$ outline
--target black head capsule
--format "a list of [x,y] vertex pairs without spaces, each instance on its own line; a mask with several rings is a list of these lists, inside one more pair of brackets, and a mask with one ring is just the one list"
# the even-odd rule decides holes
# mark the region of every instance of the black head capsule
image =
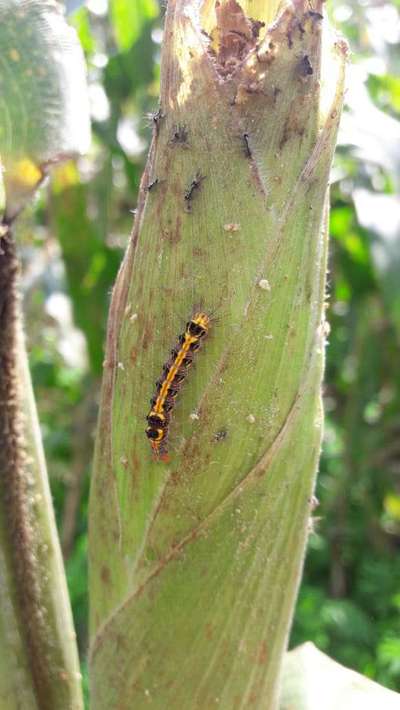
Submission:
[[201,312],[194,315],[192,319],[188,322],[186,328],[189,333],[191,337],[202,338],[208,333],[210,322],[210,317],[206,314]]
[[165,437],[165,430],[161,429],[154,428],[150,426],[146,428],[145,432],[148,438],[153,441],[157,443],[161,442]]
[[194,321],[190,321],[187,325],[187,329],[190,336],[198,338],[202,338],[206,335],[207,331],[203,325],[198,323]]

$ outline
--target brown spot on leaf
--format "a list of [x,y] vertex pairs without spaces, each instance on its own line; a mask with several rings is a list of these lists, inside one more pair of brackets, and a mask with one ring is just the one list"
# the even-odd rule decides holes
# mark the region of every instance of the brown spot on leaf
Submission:
[[205,635],[207,640],[212,640],[214,636],[214,628],[212,624],[213,623],[207,623],[205,627]]
[[289,141],[292,136],[296,136],[301,138],[304,134],[305,128],[303,122],[299,118],[294,108],[289,113],[284,125],[281,139],[279,145],[279,150],[282,150],[285,144]]
[[182,477],[179,473],[175,471],[170,475],[170,479],[169,482],[171,486],[179,486],[181,483]]
[[179,243],[181,236],[181,215],[177,215],[175,226],[171,226],[171,228],[163,228],[161,234],[162,232],[162,238],[172,245]]
[[101,573],[100,573],[103,584],[109,585],[111,581],[111,576],[109,568],[105,565],[103,565],[101,569]]
[[136,347],[132,347],[130,354],[130,360],[132,364],[135,364],[137,358],[138,352],[137,348]]
[[145,324],[142,340],[142,346],[144,351],[146,351],[151,343],[152,341],[152,329],[148,322]]
[[212,42],[212,48],[217,64],[218,71],[225,76],[233,73],[238,66],[247,55],[251,49],[255,47],[259,36],[260,30],[264,25],[264,23],[247,18],[244,13],[242,8],[236,0],[227,0],[227,2],[222,3],[217,0],[215,5],[217,21],[217,25],[211,34]]
[[257,656],[257,663],[260,665],[265,665],[267,662],[268,658],[267,645],[265,641],[262,641],[259,647],[258,653]]

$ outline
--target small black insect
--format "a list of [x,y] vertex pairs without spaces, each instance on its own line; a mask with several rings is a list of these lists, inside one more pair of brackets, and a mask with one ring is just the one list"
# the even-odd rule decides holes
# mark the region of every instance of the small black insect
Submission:
[[252,158],[252,152],[250,147],[249,138],[249,134],[247,133],[243,133],[242,137],[244,144],[244,148],[246,157],[248,158]]
[[313,68],[309,59],[308,55],[304,55],[301,59],[298,64],[298,67],[299,73],[301,77],[305,78],[313,74]]
[[320,13],[319,12],[310,10],[308,13],[308,14],[312,19],[319,20],[323,20],[323,15]]
[[159,178],[155,178],[153,181],[148,184],[147,189],[149,192],[151,191],[160,183],[160,179]]
[[198,172],[195,176],[186,190],[184,194],[184,198],[189,208],[190,208],[190,204],[193,198],[195,191],[199,189],[203,180],[206,178]]

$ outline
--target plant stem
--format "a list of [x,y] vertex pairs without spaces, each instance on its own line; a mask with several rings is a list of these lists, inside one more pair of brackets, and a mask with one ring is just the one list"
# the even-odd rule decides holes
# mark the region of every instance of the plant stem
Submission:
[[[344,45],[331,46],[329,77],[321,74],[321,6],[312,12],[301,1],[286,6],[273,25],[262,29],[260,17],[249,19],[234,0],[197,14],[198,3],[178,0],[168,3],[162,62],[161,108],[143,180],[132,239],[118,277],[112,301],[91,500],[90,572],[92,700],[94,710],[110,707],[205,708],[277,707],[280,671],[302,568],[322,429],[320,390],[324,359],[324,296],[327,246],[326,209],[327,184],[343,94]],[[154,385],[184,319],[200,309],[211,316],[210,332],[180,393],[169,424],[170,463],[153,462],[143,429]],[[322,101],[321,81],[329,85]]]
[[0,630],[7,653],[7,662],[0,673],[0,689],[4,710],[16,708],[46,710],[80,710],[82,706],[79,669],[74,632],[48,485],[40,436],[21,328],[18,282],[19,265],[14,240],[7,226],[3,225],[0,241],[0,469],[0,485],[1,575]]

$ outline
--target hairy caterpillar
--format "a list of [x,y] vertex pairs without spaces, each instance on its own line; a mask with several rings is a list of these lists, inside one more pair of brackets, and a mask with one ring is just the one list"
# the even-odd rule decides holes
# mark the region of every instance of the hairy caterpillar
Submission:
[[166,461],[168,456],[167,438],[171,414],[176,397],[192,363],[194,353],[201,347],[201,342],[208,333],[210,325],[210,317],[205,313],[199,312],[194,314],[190,321],[186,324],[186,328],[183,334],[179,336],[178,342],[171,352],[171,356],[164,366],[162,374],[156,385],[156,392],[151,401],[151,409],[147,417],[146,434],[150,442],[155,458]]

